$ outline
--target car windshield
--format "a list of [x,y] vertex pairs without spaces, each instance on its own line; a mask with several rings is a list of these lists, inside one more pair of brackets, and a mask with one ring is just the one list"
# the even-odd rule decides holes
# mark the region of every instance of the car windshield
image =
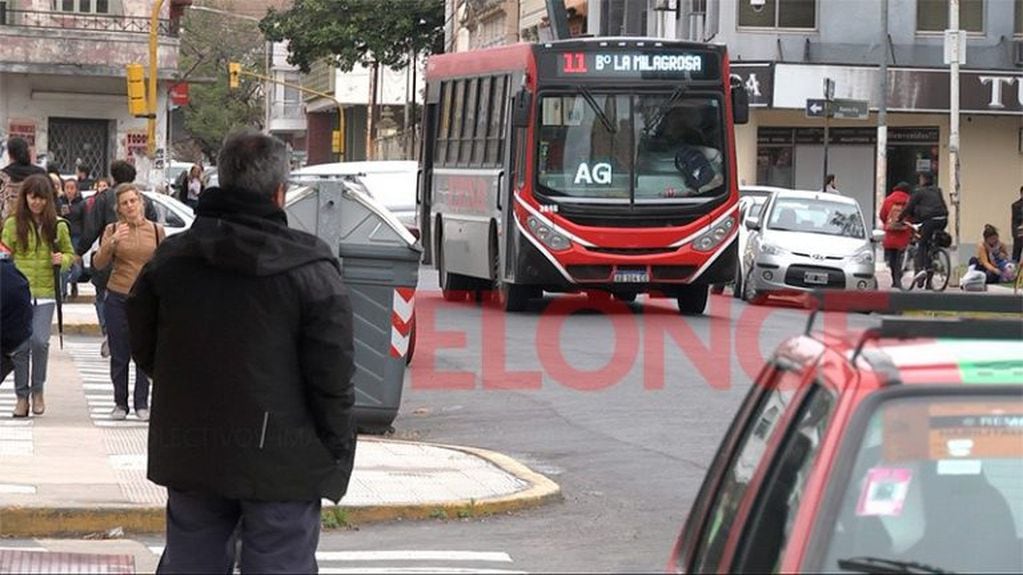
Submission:
[[814,571],[876,572],[880,561],[910,562],[945,571],[982,572],[1023,572],[1023,436],[1023,403],[1018,396],[960,396],[952,397],[916,397],[885,401],[872,415],[852,467],[852,474],[839,501],[840,507],[824,556],[824,564]]
[[538,161],[538,177],[541,193],[553,197],[586,199],[606,202],[667,203],[683,198],[714,196],[723,192],[725,168],[724,162],[721,102],[719,98],[686,96],[681,90],[673,94],[653,94],[637,95],[582,92],[569,95],[546,95],[541,100],[541,124]]
[[865,238],[865,228],[859,208],[854,204],[844,203],[826,200],[795,198],[779,198],[772,207],[767,227],[772,230],[812,233],[848,237],[860,239]]

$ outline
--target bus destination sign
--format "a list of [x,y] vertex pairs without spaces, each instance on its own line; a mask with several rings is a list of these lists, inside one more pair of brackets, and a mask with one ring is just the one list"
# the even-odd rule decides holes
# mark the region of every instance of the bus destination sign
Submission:
[[564,78],[645,78],[706,80],[720,78],[717,56],[712,53],[690,52],[671,52],[665,53],[645,52],[641,53],[629,52],[565,52],[549,54],[548,59],[548,66],[553,66],[556,76]]

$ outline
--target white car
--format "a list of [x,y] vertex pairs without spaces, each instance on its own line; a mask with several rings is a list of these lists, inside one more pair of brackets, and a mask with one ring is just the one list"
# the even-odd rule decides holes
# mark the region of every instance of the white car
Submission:
[[[142,192],[154,205],[158,216],[157,223],[162,224],[168,237],[187,230],[192,224],[195,218],[192,208],[182,203],[169,195],[146,191]],[[83,273],[78,282],[88,281],[92,255],[99,247],[98,239],[83,257]],[[81,194],[86,201],[96,193],[93,191],[88,191]]]
[[344,162],[323,164],[308,166],[292,172],[290,180],[294,183],[308,183],[323,179],[334,179],[353,177],[360,181],[372,197],[394,214],[401,223],[418,238],[417,209],[416,197],[419,167],[416,161],[365,161],[363,162]]
[[[788,191],[788,189],[775,187],[753,185],[755,186],[740,186],[739,191],[740,196],[739,203],[738,217],[740,224],[738,238],[737,252],[739,256],[737,261],[735,278],[731,284],[733,289],[733,296],[741,299],[743,280],[746,271],[743,266],[743,259],[749,235],[748,231],[744,224],[747,218],[758,217],[763,207],[774,193]],[[712,287],[713,293],[722,293],[726,284],[718,284]]]
[[852,198],[829,193],[786,190],[773,193],[759,215],[746,218],[743,224],[750,234],[742,257],[745,274],[740,292],[746,302],[761,303],[769,296],[783,295],[820,288],[855,290],[876,290],[874,237],[867,231],[858,202]]

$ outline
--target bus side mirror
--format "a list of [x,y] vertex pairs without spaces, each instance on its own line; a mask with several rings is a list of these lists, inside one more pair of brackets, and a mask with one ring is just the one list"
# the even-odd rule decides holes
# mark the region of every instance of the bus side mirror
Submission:
[[514,95],[512,103],[512,126],[516,128],[528,127],[530,123],[530,115],[532,100],[532,94],[523,87]]
[[739,82],[733,82],[731,88],[733,123],[737,126],[749,123],[749,96],[744,86]]
[[745,222],[745,226],[748,230],[753,231],[759,231],[761,228],[761,223],[759,217],[748,217]]

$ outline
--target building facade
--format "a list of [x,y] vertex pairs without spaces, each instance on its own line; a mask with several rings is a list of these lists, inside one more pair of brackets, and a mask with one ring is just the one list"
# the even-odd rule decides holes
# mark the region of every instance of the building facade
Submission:
[[[750,92],[754,108],[749,125],[737,127],[739,176],[744,183],[820,190],[824,174],[824,120],[819,117],[807,117],[808,99],[822,99],[824,78],[835,80],[835,98],[867,100],[870,114],[863,120],[831,120],[829,134],[828,172],[836,174],[841,191],[859,200],[869,220],[876,207],[877,110],[881,100],[879,62],[888,53],[888,127],[886,189],[901,181],[915,183],[915,174],[923,169],[933,172],[947,196],[953,188],[949,166],[950,104],[950,73],[944,58],[944,31],[948,24],[949,0],[888,0],[888,42],[882,42],[881,0],[625,0],[590,0],[590,27],[611,34],[650,35],[727,44],[734,74],[740,75]],[[960,0],[960,27],[967,32],[966,59],[960,75],[960,230],[964,256],[970,256],[985,224],[996,225],[1006,241],[1011,237],[1009,205],[1018,198],[1023,181],[1023,0]],[[948,197],[955,222],[955,198]]]
[[0,99],[0,140],[18,136],[30,141],[38,163],[54,163],[63,174],[73,174],[78,163],[87,166],[94,175],[106,175],[111,161],[124,158],[136,164],[141,182],[157,181],[166,156],[167,89],[178,68],[178,17],[190,0],[169,0],[163,7],[158,26],[156,154],[152,159],[145,154],[148,142],[147,120],[129,115],[126,84],[126,65],[133,63],[145,64],[148,73],[151,0],[0,0]]

